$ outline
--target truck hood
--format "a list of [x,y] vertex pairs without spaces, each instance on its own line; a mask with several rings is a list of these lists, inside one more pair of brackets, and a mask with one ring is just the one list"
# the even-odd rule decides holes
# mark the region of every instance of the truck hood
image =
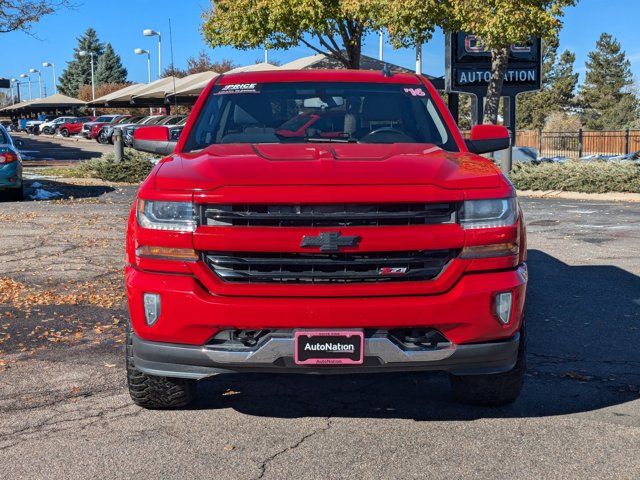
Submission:
[[500,185],[500,170],[488,159],[469,153],[452,153],[429,144],[227,144],[213,145],[199,152],[175,154],[162,161],[154,176],[155,188],[161,190],[204,191],[226,186],[336,185],[433,185],[448,189],[496,188]]

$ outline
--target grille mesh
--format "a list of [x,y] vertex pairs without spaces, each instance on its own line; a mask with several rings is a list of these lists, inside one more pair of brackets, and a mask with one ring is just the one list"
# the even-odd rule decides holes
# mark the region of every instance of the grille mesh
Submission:
[[211,252],[205,254],[206,263],[223,281],[230,282],[257,283],[345,283],[411,281],[428,280],[435,278],[456,254],[456,250],[431,250],[423,251],[360,253],[354,254],[350,253],[324,254],[281,253]]
[[430,203],[348,204],[304,205],[206,205],[201,208],[201,224],[209,226],[266,226],[289,227],[336,227],[359,226],[400,226],[451,223],[455,222],[457,203]]

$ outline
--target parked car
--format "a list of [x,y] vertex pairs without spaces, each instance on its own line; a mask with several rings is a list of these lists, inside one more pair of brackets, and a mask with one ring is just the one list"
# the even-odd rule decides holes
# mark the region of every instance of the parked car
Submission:
[[81,132],[82,136],[88,139],[92,139],[92,130],[95,125],[111,123],[124,116],[123,115],[108,114],[110,115],[102,115],[94,120],[87,122],[83,124]]
[[[128,221],[126,283],[130,320],[126,356],[129,391],[135,403],[147,408],[173,408],[187,405],[194,397],[198,380],[224,372],[355,373],[442,370],[449,373],[454,393],[462,401],[490,405],[508,404],[519,396],[525,373],[525,327],[523,314],[527,281],[525,225],[513,186],[492,161],[479,155],[509,147],[509,132],[500,125],[475,125],[466,142],[434,86],[424,76],[357,70],[248,72],[220,76],[205,89],[177,143],[171,141],[169,126],[142,127],[133,133],[136,149],[165,154],[140,187]],[[278,136],[277,129],[305,105],[322,105],[317,111],[345,112],[343,137],[322,136],[335,131],[335,125],[311,129],[302,137]]]
[[40,129],[40,133],[51,135],[55,134],[61,125],[76,118],[75,116],[61,116],[49,121],[41,123],[39,127]]
[[100,122],[94,122],[92,123],[89,137],[101,143],[101,138],[100,140],[99,135],[104,126],[110,125],[115,126],[126,123],[133,117],[130,115],[123,115],[113,119],[111,122],[104,123]]
[[93,117],[78,117],[61,124],[58,128],[59,133],[64,137],[68,137],[71,135],[75,135],[80,133],[84,124],[93,120]]
[[146,125],[144,126],[156,125],[168,116],[164,115],[153,115],[145,118],[145,120],[140,122],[136,124],[128,125],[123,127],[123,141],[126,146],[131,147],[133,142],[133,133],[135,129],[141,126]]
[[130,116],[126,117],[115,123],[104,124],[100,127],[96,136],[98,143],[104,144],[113,143],[113,134],[116,127],[121,128],[121,129],[131,125],[135,125],[137,124],[147,117],[143,116]]
[[24,195],[24,190],[22,174],[22,160],[17,147],[22,147],[22,140],[13,140],[7,131],[4,126],[0,125],[0,198],[4,200],[15,201],[19,201],[23,199]]

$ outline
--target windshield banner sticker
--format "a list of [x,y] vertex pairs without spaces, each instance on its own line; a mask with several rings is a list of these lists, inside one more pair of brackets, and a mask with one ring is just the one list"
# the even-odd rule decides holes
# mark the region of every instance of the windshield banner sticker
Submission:
[[403,88],[405,94],[408,94],[415,97],[425,97],[426,93],[423,89],[419,87],[414,88],[408,87]]
[[215,95],[228,94],[253,93],[259,93],[259,85],[256,83],[243,83],[241,84],[232,84],[226,85]]

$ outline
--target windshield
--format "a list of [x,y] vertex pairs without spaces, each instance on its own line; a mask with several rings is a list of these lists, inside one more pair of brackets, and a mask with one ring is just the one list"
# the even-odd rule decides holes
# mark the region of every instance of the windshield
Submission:
[[244,143],[291,143],[314,142],[371,143],[430,143],[451,151],[457,150],[457,146],[426,89],[419,85],[339,83],[272,83],[268,84],[235,84],[215,87],[211,92],[190,133],[185,146],[185,151],[199,150],[213,144]]

